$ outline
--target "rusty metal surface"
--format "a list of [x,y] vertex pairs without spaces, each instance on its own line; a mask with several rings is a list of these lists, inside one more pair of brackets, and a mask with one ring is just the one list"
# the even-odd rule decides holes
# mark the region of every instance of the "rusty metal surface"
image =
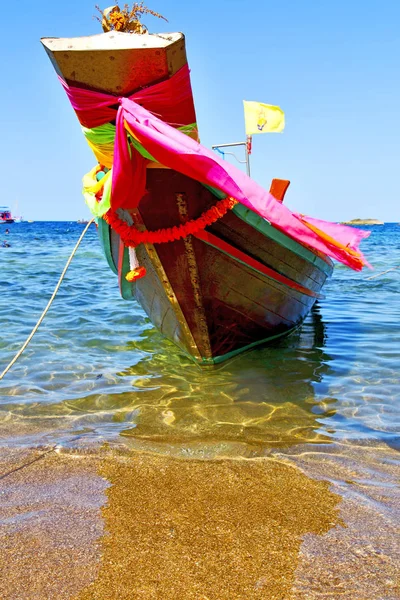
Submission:
[[[98,40],[97,48],[95,41],[87,45],[81,41],[89,38],[45,38],[41,40],[56,71],[67,83],[118,95],[128,95],[134,91],[157,81],[165,80],[187,63],[184,34],[169,34],[171,39],[155,36],[140,36],[133,34],[121,34],[132,40],[132,47],[119,47],[111,42],[110,33],[92,37]],[[108,45],[99,39],[103,36],[108,36]]]

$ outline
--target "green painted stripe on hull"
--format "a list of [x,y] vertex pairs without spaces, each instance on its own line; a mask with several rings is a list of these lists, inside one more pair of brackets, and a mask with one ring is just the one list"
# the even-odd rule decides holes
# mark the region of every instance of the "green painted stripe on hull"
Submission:
[[201,366],[210,366],[219,364],[249,350],[261,345],[266,344],[282,337],[286,337],[292,334],[302,326],[303,322],[302,322],[288,330],[262,339],[258,341],[251,343],[236,350],[227,353],[223,355],[210,358],[203,358],[200,360],[183,350],[182,347],[178,346],[180,350],[194,362]]
[[[322,259],[316,255],[310,250],[306,248],[282,232],[273,227],[271,223],[250,209],[238,203],[232,210],[236,216],[250,225],[264,235],[275,241],[282,246],[288,249],[297,255],[311,263],[328,276],[332,273],[333,268],[333,264],[328,264]],[[225,198],[226,194],[217,189],[207,185],[202,184],[208,189],[219,199]]]
[[111,252],[110,232],[110,228],[106,221],[99,216],[98,223],[98,233],[100,241],[105,257],[110,268],[116,276],[118,275],[118,271],[114,263]]
[[110,227],[103,218],[98,218],[98,229],[100,241],[102,247],[108,264],[111,269],[119,278],[120,292],[123,299],[128,300],[134,299],[134,296],[132,284],[125,279],[125,275],[129,272],[130,268],[129,254],[129,250],[127,247],[123,247],[123,257],[121,267],[121,274],[119,274],[114,262],[111,251]]
[[329,276],[333,270],[333,265],[329,264],[309,250],[286,235],[282,232],[276,229],[267,221],[249,209],[239,204],[233,208],[234,214],[264,235],[272,239],[284,247],[311,263],[324,273]]
[[[221,356],[218,356],[212,359],[208,359],[208,360],[212,360],[212,364],[219,364],[236,356],[246,351],[254,348],[263,344],[266,344],[279,338],[290,335],[302,325],[300,324],[289,330],[264,339],[257,342],[254,342],[237,350],[233,351]],[[207,360],[207,359],[203,359],[203,364],[207,364]]]
[[130,269],[129,248],[124,246],[122,240],[120,240],[120,246],[119,250],[120,254],[119,265],[119,274],[118,272],[120,290],[121,296],[124,300],[131,300],[135,299],[132,282],[128,282],[126,279],[126,276]]

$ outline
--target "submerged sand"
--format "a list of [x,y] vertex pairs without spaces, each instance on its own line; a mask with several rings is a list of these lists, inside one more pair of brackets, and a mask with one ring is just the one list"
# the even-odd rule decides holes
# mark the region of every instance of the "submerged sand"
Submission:
[[269,459],[257,461],[237,460],[222,460],[200,461],[133,453],[129,458],[102,462],[101,472],[113,485],[108,491],[108,505],[102,510],[109,535],[102,540],[103,559],[98,579],[79,596],[79,600],[139,598],[190,599],[210,599],[285,598],[292,586],[302,536],[306,533],[323,534],[336,523],[338,498],[330,492],[326,483],[313,481],[291,466]]

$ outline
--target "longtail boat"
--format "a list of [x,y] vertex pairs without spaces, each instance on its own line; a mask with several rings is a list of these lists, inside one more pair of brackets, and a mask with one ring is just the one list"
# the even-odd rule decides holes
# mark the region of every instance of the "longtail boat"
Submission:
[[109,267],[118,277],[120,292],[124,299],[138,301],[156,327],[183,351],[201,364],[217,363],[255,346],[283,336],[298,327],[321,294],[321,288],[333,269],[332,257],[357,270],[367,264],[357,246],[366,233],[353,228],[328,223],[291,212],[282,202],[289,182],[274,179],[268,193],[242,172],[199,143],[184,37],[181,33],[141,34],[110,31],[89,37],[71,38],[45,38],[41,40],[80,121],[84,135],[99,163],[84,178],[84,197],[98,221],[99,235]]

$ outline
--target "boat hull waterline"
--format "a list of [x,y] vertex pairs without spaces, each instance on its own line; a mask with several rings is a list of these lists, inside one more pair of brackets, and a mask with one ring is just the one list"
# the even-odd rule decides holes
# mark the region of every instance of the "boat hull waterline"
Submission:
[[[298,327],[319,297],[322,286],[334,269],[330,258],[320,257],[270,226],[267,222],[242,206],[238,206],[200,234],[166,244],[141,244],[137,249],[139,261],[147,270],[146,276],[134,282],[127,282],[126,276],[130,269],[129,251],[118,235],[103,219],[99,219],[99,232],[102,245],[110,267],[118,277],[121,295],[126,300],[137,299],[154,325],[183,351],[201,364],[218,363],[259,344],[266,343],[289,333]],[[183,175],[164,169],[150,169],[147,178],[148,192],[132,215],[137,228],[153,231],[163,227],[173,226],[183,220],[195,218],[216,201],[214,195],[199,183]],[[153,200],[161,196],[164,202],[155,204]]]

